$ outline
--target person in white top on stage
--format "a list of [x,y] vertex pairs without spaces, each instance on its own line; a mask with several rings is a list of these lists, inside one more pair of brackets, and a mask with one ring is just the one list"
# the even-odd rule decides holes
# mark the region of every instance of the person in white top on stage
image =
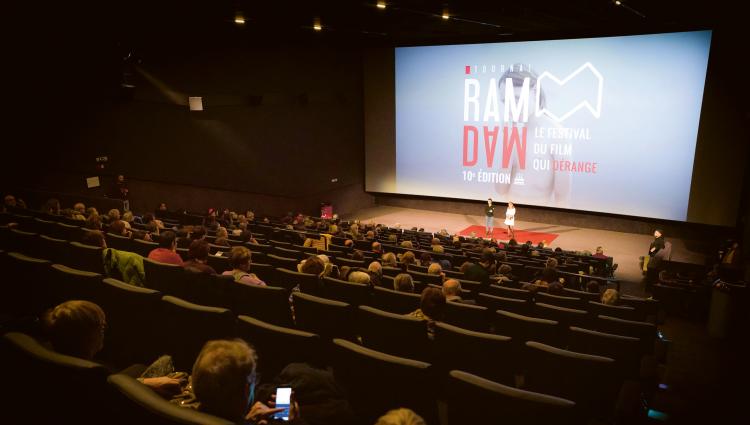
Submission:
[[512,202],[508,202],[508,206],[506,210],[505,216],[506,216],[504,223],[507,227],[508,234],[511,239],[515,237],[513,226],[514,226],[514,222],[516,210]]

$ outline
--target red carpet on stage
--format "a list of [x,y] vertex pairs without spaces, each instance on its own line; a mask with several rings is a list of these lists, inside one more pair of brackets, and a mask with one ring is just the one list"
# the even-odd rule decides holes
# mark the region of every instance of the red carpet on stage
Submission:
[[[526,231],[519,229],[515,229],[515,239],[520,244],[530,241],[535,245],[543,241],[547,244],[549,244],[558,237],[558,234],[536,232],[530,231]],[[484,226],[478,225],[472,225],[460,231],[458,235],[467,236],[471,236],[472,232],[474,232],[476,237],[480,237],[485,238],[485,230]],[[505,228],[494,227],[492,237],[498,240],[507,241],[509,238]]]

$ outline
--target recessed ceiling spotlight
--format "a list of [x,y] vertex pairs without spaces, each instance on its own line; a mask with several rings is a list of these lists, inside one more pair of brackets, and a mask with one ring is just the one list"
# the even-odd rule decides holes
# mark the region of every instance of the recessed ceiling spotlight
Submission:
[[241,12],[237,12],[234,19],[234,23],[238,25],[243,25],[245,24],[245,20],[244,16]]
[[320,21],[320,18],[315,18],[313,26],[313,29],[317,31],[321,31],[322,29],[322,25]]
[[614,3],[615,5],[620,6],[622,4],[620,0],[615,0]]
[[442,16],[441,16],[443,20],[447,20],[450,19],[450,15],[448,11],[446,9],[444,12],[443,10]]
[[382,9],[386,9],[386,2],[384,1],[378,1],[376,5],[377,8]]

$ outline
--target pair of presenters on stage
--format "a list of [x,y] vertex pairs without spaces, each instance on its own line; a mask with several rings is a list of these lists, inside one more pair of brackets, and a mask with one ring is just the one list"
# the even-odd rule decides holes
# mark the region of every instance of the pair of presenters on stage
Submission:
[[[514,223],[516,210],[512,202],[508,202],[505,214],[505,219],[504,223],[507,227],[507,233],[509,238],[514,238]],[[485,207],[486,225],[486,236],[492,236],[494,224],[494,211],[495,207],[491,198],[489,198]]]

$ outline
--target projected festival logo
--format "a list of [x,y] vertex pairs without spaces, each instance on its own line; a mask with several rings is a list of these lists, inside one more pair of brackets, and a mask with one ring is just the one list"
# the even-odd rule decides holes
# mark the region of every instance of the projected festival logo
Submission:
[[[520,203],[537,203],[567,206],[570,197],[572,173],[597,174],[598,163],[582,159],[574,160],[576,143],[585,143],[591,140],[590,128],[579,124],[601,117],[604,78],[592,63],[586,62],[562,78],[547,70],[538,75],[529,64],[466,66],[464,70],[464,117],[462,152],[463,180],[468,183],[492,184],[500,198]],[[566,126],[566,121],[573,121],[572,116],[579,125]],[[578,114],[589,114],[588,119]],[[502,136],[501,145],[497,141]]]

